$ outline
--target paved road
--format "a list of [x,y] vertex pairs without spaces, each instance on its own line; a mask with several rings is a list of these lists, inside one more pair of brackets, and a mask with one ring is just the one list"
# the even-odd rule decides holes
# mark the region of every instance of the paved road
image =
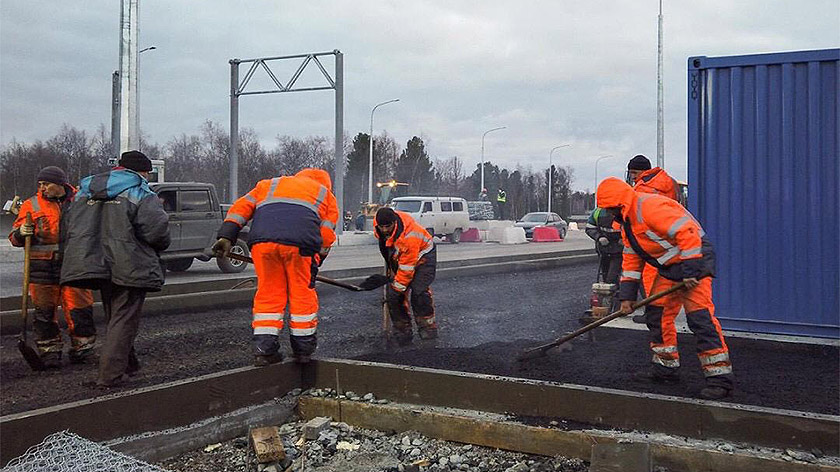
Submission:
[[[464,277],[442,277],[433,284],[441,336],[433,345],[451,348],[471,347],[495,341],[505,342],[514,339],[547,340],[579,326],[577,319],[586,307],[596,264],[589,262],[555,269]],[[136,345],[144,370],[131,387],[148,386],[249,365],[252,361],[250,342],[251,307],[249,302],[240,308],[179,313],[144,317]],[[80,384],[95,379],[96,365],[66,365],[60,370],[32,373],[17,351],[17,336],[5,335],[0,343],[0,415],[96,396],[104,393]],[[355,293],[323,285],[319,290],[320,299],[318,356],[347,358],[380,351],[384,346],[381,323],[381,291]],[[288,335],[284,334],[285,351],[289,352]],[[416,345],[429,345],[424,340]]]
[[[570,231],[565,241],[556,243],[532,243],[517,245],[502,245],[495,243],[464,243],[456,245],[444,243],[438,243],[438,261],[465,260],[483,257],[551,252],[592,248],[594,243],[581,231]],[[381,267],[382,261],[377,245],[363,245],[359,246],[339,246],[333,250],[324,265],[323,270],[336,270],[360,267]],[[168,272],[166,284],[174,284],[205,280],[226,279],[231,276],[220,272],[214,259],[208,262],[195,261],[188,271],[180,273]],[[0,296],[20,295],[22,283],[22,262],[17,262],[0,263]],[[253,268],[249,266],[245,269],[245,273],[253,273]]]

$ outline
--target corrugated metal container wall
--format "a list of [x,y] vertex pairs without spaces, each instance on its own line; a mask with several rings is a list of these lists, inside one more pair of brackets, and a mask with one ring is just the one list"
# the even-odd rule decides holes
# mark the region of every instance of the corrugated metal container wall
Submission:
[[689,209],[697,216],[716,248],[718,269],[714,285],[715,310],[725,329],[840,338],[840,178],[840,159],[838,153],[840,49],[822,50],[732,57],[691,57],[688,62],[688,129]]

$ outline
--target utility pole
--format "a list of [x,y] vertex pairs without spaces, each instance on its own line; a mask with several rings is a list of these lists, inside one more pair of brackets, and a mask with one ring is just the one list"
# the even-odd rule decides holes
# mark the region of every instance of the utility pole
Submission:
[[658,56],[657,79],[657,166],[664,169],[665,156],[664,155],[664,104],[663,81],[663,27],[662,0],[659,0],[658,30]]
[[138,148],[137,112],[136,108],[137,98],[138,20],[139,0],[123,0],[121,9],[120,30],[120,56],[119,67],[120,89],[120,116],[119,120],[120,126],[120,153]]

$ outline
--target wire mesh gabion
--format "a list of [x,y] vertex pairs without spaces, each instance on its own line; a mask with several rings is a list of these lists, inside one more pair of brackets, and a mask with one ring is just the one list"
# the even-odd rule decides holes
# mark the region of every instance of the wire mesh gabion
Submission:
[[163,469],[138,460],[81,437],[68,431],[60,431],[45,438],[40,444],[31,447],[22,455],[11,460],[2,471],[7,472],[59,472],[63,471],[84,472],[167,472]]

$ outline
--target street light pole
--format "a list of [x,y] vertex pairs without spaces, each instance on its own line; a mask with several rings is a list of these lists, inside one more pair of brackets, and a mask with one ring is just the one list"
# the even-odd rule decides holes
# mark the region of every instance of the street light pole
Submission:
[[552,165],[553,167],[552,158],[553,152],[558,149],[571,146],[569,144],[560,145],[555,147],[551,149],[549,162],[550,164],[549,168],[548,185],[548,197],[547,212],[551,213],[552,186]]
[[373,202],[372,192],[373,184],[373,148],[374,144],[373,139],[373,127],[374,113],[379,106],[399,101],[399,99],[392,99],[378,104],[373,107],[371,111],[369,143],[369,173],[368,204]]
[[[141,150],[141,139],[142,135],[140,127],[139,109],[139,85],[140,81],[138,80],[135,90],[136,90],[135,109],[135,128],[137,131],[137,150]],[[137,68],[137,74],[139,80],[139,76],[140,63],[139,56],[144,52],[157,49],[155,46],[149,46],[138,51]]]
[[612,155],[605,155],[600,157],[596,160],[595,167],[595,189],[597,192],[598,180],[598,165],[601,160],[608,158],[613,157]]
[[491,132],[503,129],[506,129],[506,126],[502,126],[485,131],[482,137],[481,154],[481,167],[480,172],[481,178],[481,182],[479,193],[483,192],[485,187],[484,170],[484,140],[486,135]]

